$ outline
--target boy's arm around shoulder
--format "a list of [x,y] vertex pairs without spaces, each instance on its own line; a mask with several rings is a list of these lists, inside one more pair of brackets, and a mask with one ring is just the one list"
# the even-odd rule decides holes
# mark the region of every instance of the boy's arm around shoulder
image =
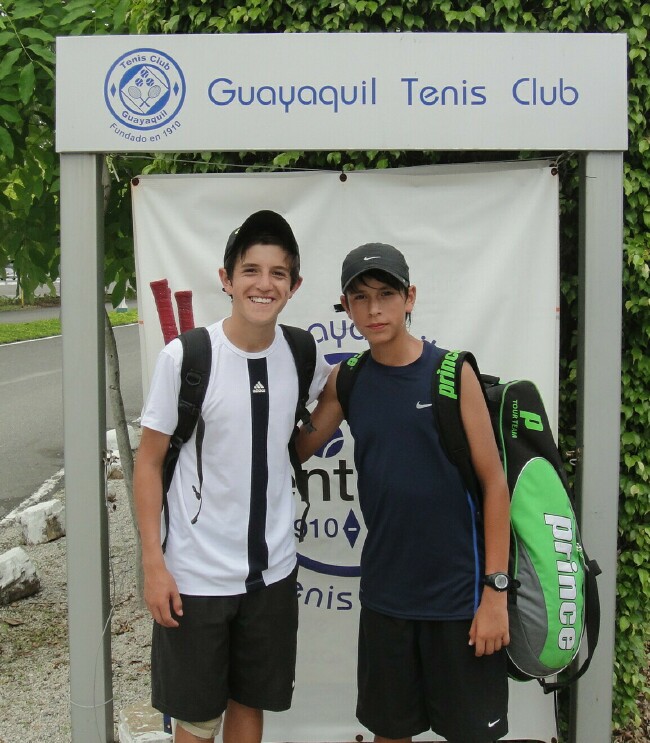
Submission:
[[295,442],[296,450],[301,463],[310,458],[315,452],[329,440],[343,420],[343,412],[339,403],[336,388],[336,381],[339,365],[332,368],[324,388],[319,397],[316,407],[311,413],[311,431],[309,426],[302,426],[297,434]]
[[[510,528],[509,508],[510,502],[506,479],[500,460],[489,414],[478,379],[469,364],[465,363],[461,373],[461,414],[470,447],[472,464],[480,483],[483,497],[482,504],[485,545],[485,574],[508,571]],[[470,644],[475,646],[476,655],[491,654],[509,643],[507,603],[507,592],[500,593],[484,585],[481,601],[470,631]]]
[[145,602],[154,620],[165,627],[177,627],[178,623],[172,615],[171,610],[177,615],[182,615],[182,605],[175,581],[166,567],[162,550],[160,533],[162,502],[162,467],[169,446],[170,436],[144,426],[134,468],[134,496],[137,520],[141,541],[144,578],[144,596]]

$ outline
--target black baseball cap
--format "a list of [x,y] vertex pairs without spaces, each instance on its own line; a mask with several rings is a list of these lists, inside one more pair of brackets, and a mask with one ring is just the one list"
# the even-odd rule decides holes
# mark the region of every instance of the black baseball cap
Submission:
[[380,243],[367,243],[351,251],[343,261],[341,277],[341,286],[344,293],[350,282],[358,276],[370,270],[381,270],[391,275],[400,281],[407,289],[410,285],[409,274],[409,268],[403,255],[400,251],[391,245]]
[[255,237],[264,234],[278,238],[280,244],[292,254],[299,256],[299,248],[293,232],[289,224],[280,214],[270,210],[261,210],[250,215],[241,226],[232,231],[228,239],[224,255],[224,264],[233,252],[242,246],[251,244]]

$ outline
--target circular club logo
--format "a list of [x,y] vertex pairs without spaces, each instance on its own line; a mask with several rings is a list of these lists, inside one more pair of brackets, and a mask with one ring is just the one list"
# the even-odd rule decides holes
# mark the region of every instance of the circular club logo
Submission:
[[117,59],[110,69],[106,77],[104,88],[105,101],[111,113],[121,124],[132,129],[147,130],[159,128],[173,119],[183,105],[186,89],[183,73],[177,63],[168,55],[158,50],[145,48],[130,51]]

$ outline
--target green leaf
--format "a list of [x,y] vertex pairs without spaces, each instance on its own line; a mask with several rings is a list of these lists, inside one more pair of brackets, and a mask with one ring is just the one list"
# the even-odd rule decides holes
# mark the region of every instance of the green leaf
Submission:
[[113,307],[117,307],[125,297],[126,289],[126,277],[121,277],[115,284],[111,296],[111,300]]
[[34,93],[35,77],[34,66],[32,62],[29,62],[22,70],[19,77],[19,90],[21,101],[26,105]]
[[126,26],[126,15],[129,10],[131,4],[130,0],[120,0],[115,8],[112,21],[115,32],[122,30],[122,27]]
[[35,17],[41,14],[43,9],[40,3],[36,2],[30,2],[28,1],[15,4],[13,9],[10,14],[13,21],[26,19]]
[[14,144],[10,135],[8,131],[4,127],[0,126],[0,151],[9,159],[13,158],[14,154]]
[[39,24],[42,28],[46,28],[51,29],[55,32],[59,30],[60,24],[60,20],[58,16],[52,15],[43,15],[39,20]]
[[0,63],[0,79],[4,78],[11,72],[16,61],[20,56],[23,50],[19,48],[18,49],[14,49],[8,52]]
[[632,28],[628,29],[628,33],[629,39],[631,43],[642,44],[647,37],[647,32],[645,28]]
[[53,51],[50,47],[44,46],[40,44],[31,44],[26,47],[29,51],[53,65],[55,62],[55,56]]
[[42,41],[46,43],[51,43],[55,40],[53,36],[47,32],[42,29],[38,28],[24,28],[20,30],[20,34],[27,37],[31,39],[36,39]]
[[73,8],[67,12],[61,22],[61,26],[68,26],[76,21],[81,18],[84,18],[92,14],[92,9],[85,5],[75,9]]
[[51,66],[46,64],[40,60],[35,60],[35,64],[53,81],[55,78],[54,71]]
[[0,117],[6,121],[10,123],[18,124],[22,122],[22,118],[19,112],[13,107],[2,104],[0,104]]
[[175,33],[178,27],[179,20],[181,16],[175,15],[169,19],[165,25],[165,30],[170,33]]

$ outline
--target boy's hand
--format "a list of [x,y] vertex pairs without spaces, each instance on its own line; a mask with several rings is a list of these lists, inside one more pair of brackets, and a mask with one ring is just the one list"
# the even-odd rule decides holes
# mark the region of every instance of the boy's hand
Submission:
[[475,647],[475,655],[479,657],[485,655],[490,655],[508,645],[510,641],[507,605],[507,592],[499,593],[485,586],[479,607],[471,626],[469,636],[469,645]]
[[165,566],[145,571],[144,592],[145,602],[154,620],[159,624],[166,627],[178,627],[179,623],[173,616],[182,616],[183,612],[181,598],[174,579]]

